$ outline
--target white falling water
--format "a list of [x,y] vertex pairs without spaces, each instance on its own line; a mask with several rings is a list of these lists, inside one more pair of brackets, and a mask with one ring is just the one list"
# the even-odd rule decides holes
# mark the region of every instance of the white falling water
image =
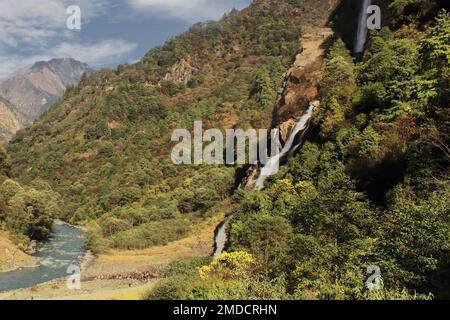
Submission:
[[370,0],[362,0],[362,6],[359,14],[358,27],[358,28],[354,45],[354,52],[356,53],[360,53],[364,51],[364,48],[366,41],[368,33],[367,18],[368,18],[367,9],[371,4],[373,2]]
[[[308,109],[305,113],[299,120],[299,121],[291,133],[281,152],[275,156],[271,157],[264,167],[263,167],[255,185],[255,190],[258,190],[264,187],[264,184],[267,178],[275,173],[279,167],[280,161],[282,158],[288,154],[292,155],[302,143],[311,118],[316,107],[317,107],[317,103],[311,103]],[[300,141],[294,146],[293,146],[296,136],[302,131],[302,135]]]
[[214,258],[216,258],[222,254],[225,248],[226,244],[228,240],[227,232],[227,228],[233,216],[229,216],[218,228],[215,237],[215,249],[213,255]]

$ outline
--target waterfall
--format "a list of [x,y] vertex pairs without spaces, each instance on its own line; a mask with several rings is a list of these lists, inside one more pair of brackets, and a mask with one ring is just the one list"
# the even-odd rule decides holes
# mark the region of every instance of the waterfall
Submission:
[[215,246],[214,250],[213,257],[216,258],[222,254],[226,246],[226,244],[228,240],[227,232],[227,228],[233,216],[229,216],[218,227],[215,234]]
[[367,8],[371,5],[372,1],[370,0],[362,0],[362,5],[358,21],[358,28],[354,44],[354,53],[360,53],[364,51],[364,47],[366,42],[368,33],[367,20],[368,15],[367,12]]
[[[301,116],[298,122],[292,131],[281,152],[278,154],[270,158],[266,165],[261,169],[261,172],[256,182],[254,190],[258,190],[264,187],[265,180],[274,173],[279,166],[281,161],[286,155],[290,156],[300,147],[304,140],[305,133],[306,133],[309,126],[310,120],[316,107],[318,106],[318,102],[313,102],[315,103],[311,103],[308,109],[303,116]],[[297,136],[301,132],[300,138],[297,144],[293,145]]]
[[[319,104],[318,100],[311,103],[307,111],[301,117],[289,136],[289,137],[280,153],[270,158],[266,165],[261,170],[261,172],[257,179],[254,190],[257,190],[262,188],[268,176],[272,175],[276,168],[280,165],[280,161],[286,157],[290,157],[300,147],[304,140],[306,133],[308,130],[311,118],[315,109]],[[234,216],[231,215],[219,225],[215,233],[215,246],[213,254],[213,257],[216,258],[223,253],[228,240],[227,231],[227,227]],[[294,144],[299,133],[301,133],[300,137],[295,145]]]

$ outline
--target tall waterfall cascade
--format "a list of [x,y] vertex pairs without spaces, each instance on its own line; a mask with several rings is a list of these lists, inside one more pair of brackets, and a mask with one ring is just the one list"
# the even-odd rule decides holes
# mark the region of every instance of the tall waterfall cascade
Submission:
[[[272,176],[277,170],[279,165],[283,165],[287,159],[293,156],[301,147],[306,139],[315,110],[319,107],[318,94],[318,84],[321,73],[325,66],[325,57],[328,44],[335,34],[331,28],[313,28],[303,35],[301,48],[291,68],[286,72],[281,96],[274,110],[273,127],[280,129],[280,139],[284,144],[279,143],[277,149],[279,153],[269,158],[264,166],[256,164],[247,169],[245,175],[242,179],[239,187],[249,191],[263,188],[268,177]],[[215,234],[215,248],[212,256],[217,258],[224,250],[228,241],[228,233],[230,222],[233,218],[231,214],[218,227]]]
[[358,27],[354,43],[354,53],[360,53],[364,51],[364,47],[366,42],[368,33],[367,20],[368,16],[367,12],[367,8],[372,4],[372,0],[362,0],[361,3],[362,6],[360,10],[358,21]]
[[[258,190],[264,187],[264,184],[267,178],[273,174],[279,166],[282,159],[283,159],[287,156],[292,156],[298,149],[304,141],[306,133],[309,127],[310,121],[313,115],[314,110],[318,107],[319,103],[320,102],[316,101],[311,103],[307,111],[301,117],[289,136],[289,137],[280,153],[270,158],[266,165],[262,168],[259,176],[256,182],[255,186],[255,190]],[[300,133],[300,137],[295,145],[296,138]]]
[[[310,104],[308,110],[302,115],[295,126],[292,130],[287,141],[286,142],[280,153],[270,158],[266,165],[261,170],[255,184],[254,190],[258,190],[264,187],[264,184],[267,178],[272,175],[281,163],[282,159],[288,158],[294,155],[295,152],[300,148],[304,141],[314,112],[319,105],[319,101],[315,101]],[[225,248],[226,242],[228,241],[227,232],[227,227],[234,215],[230,215],[218,228],[215,237],[215,247],[213,257],[216,258],[222,254]]]

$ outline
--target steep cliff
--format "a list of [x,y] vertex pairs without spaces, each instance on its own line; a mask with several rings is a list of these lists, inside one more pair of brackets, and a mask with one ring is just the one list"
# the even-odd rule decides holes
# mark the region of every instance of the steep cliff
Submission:
[[[298,120],[304,113],[308,107],[318,99],[319,90],[318,85],[325,63],[325,55],[327,50],[332,42],[334,34],[332,29],[323,26],[309,27],[302,36],[300,52],[296,57],[292,67],[285,73],[283,86],[281,92],[280,98],[273,111],[272,120],[272,128],[279,129],[281,146],[284,146],[298,122]],[[252,167],[247,171],[246,175],[241,183],[241,187],[247,190],[253,190],[256,186],[258,178],[261,172],[261,163]],[[279,159],[284,161],[287,159]]]
[[13,136],[21,127],[20,123],[13,111],[11,107],[5,100],[0,97],[0,144],[8,142]]

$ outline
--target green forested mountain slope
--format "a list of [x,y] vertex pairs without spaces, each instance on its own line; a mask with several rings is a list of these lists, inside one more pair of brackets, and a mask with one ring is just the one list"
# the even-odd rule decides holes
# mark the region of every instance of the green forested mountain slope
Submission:
[[[258,192],[237,191],[232,198],[239,205],[231,224],[231,250],[196,273],[197,261],[173,264],[167,271],[167,278],[148,295],[149,299],[174,298],[207,299],[448,299],[450,295],[450,245],[449,112],[450,15],[444,11],[433,17],[435,1],[409,2],[392,1],[393,28],[373,33],[361,62],[355,62],[341,41],[335,42],[328,55],[326,68],[321,81],[321,108],[315,119],[315,130],[301,150],[277,176],[272,178],[265,190]],[[378,289],[369,291],[367,282]]]
[[15,242],[20,245],[20,249],[26,249],[29,244],[29,240],[46,239],[50,234],[53,219],[60,215],[63,204],[59,195],[53,191],[48,183],[42,180],[37,179],[28,185],[22,185],[11,178],[11,159],[2,146],[0,146],[0,230],[6,229],[13,234]]
[[[194,120],[203,120],[205,128],[229,128],[234,126],[262,128],[270,128],[272,108],[285,71],[298,49],[302,25],[321,24],[326,19],[334,1],[255,1],[252,5],[241,12],[233,11],[219,22],[201,23],[195,25],[187,32],[167,42],[164,46],[151,50],[137,65],[121,66],[116,70],[103,70],[82,80],[79,86],[67,92],[63,100],[29,128],[21,131],[9,145],[8,150],[12,157],[12,174],[26,184],[39,178],[46,180],[64,198],[65,206],[63,217],[69,221],[96,220],[99,226],[93,238],[100,245],[127,248],[147,246],[180,237],[189,229],[190,221],[201,217],[209,209],[229,195],[234,185],[234,168],[175,166],[170,159],[172,131],[177,128],[192,128]],[[174,231],[165,230],[148,239],[148,229],[160,230],[163,224]]]

